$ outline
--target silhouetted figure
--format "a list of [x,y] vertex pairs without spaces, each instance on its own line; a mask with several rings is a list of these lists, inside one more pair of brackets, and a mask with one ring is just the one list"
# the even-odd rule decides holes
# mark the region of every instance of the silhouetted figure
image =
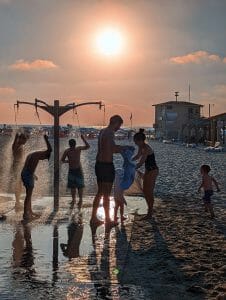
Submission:
[[94,200],[93,205],[92,216],[90,222],[96,224],[100,224],[104,223],[97,218],[97,212],[100,202],[100,201],[103,196],[103,203],[105,214],[105,222],[109,224],[107,225],[114,226],[115,222],[110,220],[110,213],[109,209],[110,203],[110,196],[112,189],[113,184],[115,177],[115,170],[113,162],[113,153],[120,153],[127,146],[116,145],[114,141],[114,136],[115,132],[119,130],[123,122],[122,118],[118,115],[115,115],[110,118],[109,126],[105,128],[100,131],[98,139],[98,150],[96,158],[95,171],[97,179],[98,190]]
[[76,148],[76,142],[74,139],[70,139],[69,142],[69,148],[65,150],[61,159],[62,163],[69,163],[68,181],[67,187],[71,189],[72,200],[71,205],[73,207],[76,202],[76,189],[78,190],[79,200],[78,205],[80,209],[82,205],[83,190],[84,186],[84,178],[80,159],[81,153],[82,150],[86,150],[90,148],[90,146],[82,134],[81,137],[85,145],[83,146],[77,146]]
[[12,145],[13,161],[12,166],[12,171],[14,179],[14,189],[16,202],[15,205],[15,209],[17,210],[21,208],[20,198],[22,189],[22,185],[21,174],[23,160],[24,154],[24,146],[26,143],[28,139],[28,135],[23,133],[16,133],[13,144]]
[[145,142],[146,138],[145,134],[143,129],[140,129],[139,132],[134,135],[134,141],[135,143],[138,147],[138,153],[133,159],[138,161],[136,168],[137,169],[138,169],[143,165],[145,165],[145,172],[143,178],[143,190],[144,196],[148,206],[148,210],[147,214],[144,218],[144,219],[148,219],[152,217],[153,208],[154,200],[154,189],[157,176],[158,176],[159,170],[155,160],[155,157],[153,149]]
[[214,216],[213,206],[211,201],[211,197],[213,194],[213,183],[217,189],[218,193],[220,191],[219,186],[217,182],[214,177],[209,175],[210,170],[211,170],[209,166],[207,165],[202,165],[200,169],[200,170],[202,177],[202,182],[198,190],[198,192],[200,192],[202,188],[204,191],[203,202],[204,200],[205,211],[210,213],[211,218],[214,218],[215,214]]
[[37,151],[32,153],[27,156],[24,166],[21,173],[21,177],[24,185],[26,189],[26,195],[24,203],[24,212],[23,217],[24,221],[28,221],[32,220],[33,217],[37,217],[38,216],[34,214],[32,210],[31,204],[31,200],[34,187],[34,181],[36,177],[35,175],[35,171],[40,160],[42,160],[49,159],[52,151],[52,148],[48,140],[48,139],[47,135],[43,135],[46,143],[47,149],[43,151]]

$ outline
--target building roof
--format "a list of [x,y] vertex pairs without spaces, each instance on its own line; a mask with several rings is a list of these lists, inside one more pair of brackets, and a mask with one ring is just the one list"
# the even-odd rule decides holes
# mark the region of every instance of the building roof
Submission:
[[189,105],[202,107],[204,106],[196,103],[195,103],[184,101],[168,101],[166,102],[160,103],[152,105],[153,106],[168,105],[174,104],[179,105]]
[[213,116],[212,116],[206,119],[209,119],[207,120],[215,119],[224,120],[222,119],[226,120],[226,112],[220,114]]

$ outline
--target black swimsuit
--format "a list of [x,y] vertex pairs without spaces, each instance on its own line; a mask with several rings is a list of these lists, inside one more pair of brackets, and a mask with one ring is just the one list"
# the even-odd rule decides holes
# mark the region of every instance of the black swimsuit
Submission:
[[146,171],[150,171],[153,170],[158,169],[155,159],[155,157],[154,153],[150,154],[149,154],[146,159],[145,162],[145,169]]

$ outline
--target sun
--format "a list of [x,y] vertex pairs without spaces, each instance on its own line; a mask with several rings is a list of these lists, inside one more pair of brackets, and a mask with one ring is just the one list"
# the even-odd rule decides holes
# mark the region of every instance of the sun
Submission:
[[104,55],[108,56],[112,56],[117,55],[121,53],[123,48],[123,39],[122,35],[119,30],[109,28],[99,32],[99,33],[96,38],[96,45],[98,52],[99,52]]

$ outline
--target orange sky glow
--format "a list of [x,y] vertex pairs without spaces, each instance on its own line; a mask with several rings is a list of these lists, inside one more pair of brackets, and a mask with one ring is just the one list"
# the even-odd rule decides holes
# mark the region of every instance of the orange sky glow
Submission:
[[[0,10],[7,13],[13,21],[9,23],[8,19],[0,18],[0,33],[2,37],[0,60],[0,123],[14,123],[14,114],[13,105],[17,100],[32,101],[37,98],[52,104],[54,99],[59,99],[62,105],[72,102],[101,101],[106,105],[106,123],[111,114],[121,114],[124,120],[124,125],[129,126],[132,112],[134,125],[152,126],[154,119],[154,111],[153,104],[174,99],[174,91],[180,91],[179,100],[188,101],[188,85],[191,84],[191,101],[204,105],[204,115],[207,115],[209,102],[212,114],[222,113],[226,106],[226,44],[220,44],[223,34],[220,21],[221,8],[209,5],[205,9],[213,14],[217,34],[209,35],[208,28],[195,28],[195,22],[205,17],[206,13],[195,3],[189,4],[185,1],[177,1],[177,12],[164,0],[160,1],[162,6],[154,1],[99,1],[93,0],[88,3],[82,2],[65,1],[55,7],[49,3],[25,4],[21,1],[0,2]],[[89,106],[78,109],[81,125],[104,125],[103,112],[96,107]],[[18,124],[30,123],[39,124],[34,108],[21,106],[17,118]],[[61,118],[61,124],[76,124],[71,111]],[[52,124],[52,117],[40,110],[40,116],[43,124]],[[32,27],[28,24],[32,18]],[[214,41],[219,37],[219,44]],[[6,29],[3,33],[3,24]],[[191,14],[194,19],[190,19]]]

